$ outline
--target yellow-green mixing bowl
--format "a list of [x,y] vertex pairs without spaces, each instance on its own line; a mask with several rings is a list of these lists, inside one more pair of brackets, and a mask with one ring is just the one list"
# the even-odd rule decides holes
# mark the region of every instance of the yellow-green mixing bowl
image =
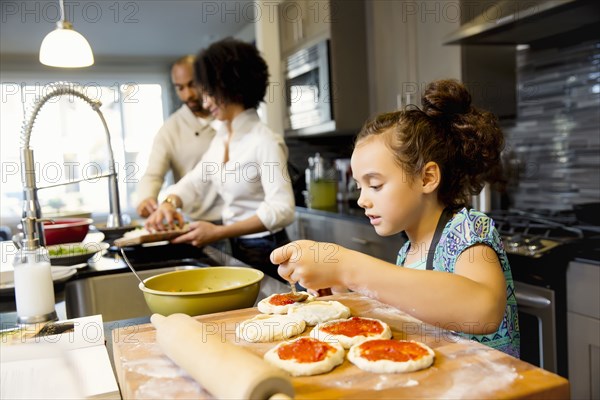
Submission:
[[140,283],[139,287],[143,292],[146,303],[151,311],[165,316],[176,313],[182,313],[193,316],[250,307],[254,305],[260,289],[260,283],[264,276],[263,272],[252,268],[224,266],[220,267],[208,267],[196,269],[181,270],[165,273],[148,278],[144,280],[145,286]]

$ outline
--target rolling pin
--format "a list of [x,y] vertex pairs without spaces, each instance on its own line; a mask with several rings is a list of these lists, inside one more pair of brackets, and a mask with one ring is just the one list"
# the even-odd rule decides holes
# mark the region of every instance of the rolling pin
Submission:
[[156,341],[167,356],[187,373],[216,398],[223,399],[276,399],[293,398],[294,390],[290,379],[286,373],[279,369],[272,366],[258,356],[242,348],[226,342],[221,335],[213,330],[207,330],[204,324],[185,314],[173,314],[167,317],[155,313],[150,319],[156,330]]

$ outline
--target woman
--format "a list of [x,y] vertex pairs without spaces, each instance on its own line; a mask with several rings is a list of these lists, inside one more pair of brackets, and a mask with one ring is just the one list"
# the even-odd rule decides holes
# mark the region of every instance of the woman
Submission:
[[256,109],[266,94],[269,73],[266,63],[254,46],[234,39],[226,39],[215,43],[199,53],[195,62],[195,78],[204,96],[203,106],[218,120],[222,122],[209,148],[197,166],[170,189],[167,198],[148,219],[145,226],[150,230],[163,230],[173,228],[176,221],[182,227],[184,218],[178,209],[186,210],[202,200],[209,183],[214,185],[223,201],[222,226],[203,221],[191,222],[189,232],[173,240],[173,243],[189,243],[200,247],[226,238],[230,240],[234,257],[279,279],[269,259],[270,251],[290,241],[284,228],[293,221],[295,208],[293,191],[286,168],[288,151],[282,136],[273,132],[259,120]]

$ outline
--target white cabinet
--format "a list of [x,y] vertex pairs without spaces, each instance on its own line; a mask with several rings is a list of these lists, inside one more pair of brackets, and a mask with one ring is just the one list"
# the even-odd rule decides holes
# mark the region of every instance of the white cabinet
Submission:
[[570,262],[567,272],[567,314],[569,379],[571,387],[571,398],[576,399],[600,399],[600,346],[600,266],[596,265],[578,262]]
[[448,8],[444,2],[366,1],[367,45],[367,57],[369,65],[369,95],[372,115],[392,111],[405,104],[408,98],[410,103],[419,104],[420,94],[426,84],[433,80],[447,78],[461,79],[461,46],[446,46],[442,44],[446,35],[458,29],[460,25],[458,18],[449,18],[452,7]]
[[303,47],[308,46],[318,41],[329,37],[331,18],[331,5],[329,0],[284,0],[278,5],[279,9],[280,43],[282,56],[286,56]]
[[296,222],[287,228],[287,233],[291,240],[305,239],[335,243],[347,248],[359,251],[395,264],[397,254],[404,242],[404,237],[400,234],[389,237],[380,237],[369,224],[357,221],[330,216],[319,215],[308,212],[296,212]]

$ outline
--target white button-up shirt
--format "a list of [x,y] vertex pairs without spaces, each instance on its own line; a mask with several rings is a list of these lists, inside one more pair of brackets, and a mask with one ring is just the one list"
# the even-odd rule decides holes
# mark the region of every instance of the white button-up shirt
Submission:
[[[257,215],[270,233],[277,232],[293,222],[295,211],[294,195],[287,167],[288,150],[282,136],[275,133],[260,121],[255,109],[247,109],[232,120],[232,134],[229,144],[229,160],[224,163],[228,131],[225,124],[219,127],[215,136],[201,161],[175,185],[168,192],[178,196],[182,199],[184,211],[198,202],[202,202],[203,196],[210,182],[215,187],[224,204],[222,210],[222,220],[225,226]],[[260,237],[269,233],[257,233],[243,236],[245,238]]]
[[[157,198],[164,182],[165,176],[170,169],[173,174],[174,182],[178,182],[184,175],[195,167],[206,151],[215,135],[216,126],[210,127],[215,120],[198,118],[194,115],[188,106],[184,104],[168,118],[155,137],[146,170],[138,185],[138,201],[151,197]],[[190,207],[187,212],[190,219],[214,221],[221,219],[221,206],[222,202],[214,188],[206,188],[205,204],[196,204],[198,207]],[[165,192],[169,192],[168,188]]]

